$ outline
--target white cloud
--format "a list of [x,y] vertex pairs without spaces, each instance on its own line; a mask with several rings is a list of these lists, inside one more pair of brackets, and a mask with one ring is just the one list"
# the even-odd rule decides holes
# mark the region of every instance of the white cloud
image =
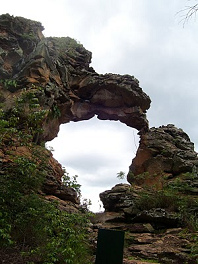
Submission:
[[99,192],[96,190],[100,189],[100,192],[104,191],[113,187],[115,184],[120,182],[117,178],[117,173],[123,171],[127,174],[129,165],[131,164],[132,159],[135,155],[138,144],[139,138],[137,135],[137,131],[117,121],[101,121],[95,117],[90,120],[81,122],[71,122],[61,126],[61,128],[57,138],[47,144],[55,149],[54,153],[54,157],[64,166],[71,176],[74,175],[78,175],[78,181],[82,186],[82,196],[91,200],[94,206],[90,207],[95,211],[98,206]]

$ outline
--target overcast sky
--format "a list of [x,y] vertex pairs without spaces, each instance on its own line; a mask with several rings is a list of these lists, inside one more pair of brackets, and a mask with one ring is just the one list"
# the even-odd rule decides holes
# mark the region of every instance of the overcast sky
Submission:
[[[134,75],[140,81],[140,85],[147,94],[151,97],[152,103],[147,115],[150,127],[164,125],[171,123],[187,132],[195,146],[198,150],[198,139],[197,135],[198,127],[197,117],[198,109],[198,71],[198,21],[194,18],[183,26],[182,16],[186,15],[186,11],[178,12],[197,2],[193,0],[104,0],[35,0],[31,2],[20,0],[6,0],[1,3],[1,13],[9,13],[15,16],[21,16],[41,22],[45,28],[44,36],[69,36],[76,39],[92,52],[92,65],[98,73],[113,73]],[[84,197],[92,200],[93,205],[91,209],[97,212],[98,208],[99,192],[109,189],[119,182],[115,175],[120,171],[128,172],[128,168],[130,164],[138,145],[137,132],[123,124],[111,121],[100,121],[95,118],[88,121],[84,121],[62,125],[58,137],[48,144],[55,149],[54,156],[67,170],[71,175],[77,174],[82,185],[82,193]]]

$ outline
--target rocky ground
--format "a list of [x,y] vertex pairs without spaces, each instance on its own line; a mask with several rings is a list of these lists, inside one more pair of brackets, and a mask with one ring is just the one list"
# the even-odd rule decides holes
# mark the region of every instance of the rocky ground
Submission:
[[187,263],[191,264],[196,263],[196,256],[192,257],[193,237],[197,236],[197,231],[195,230],[190,233],[189,229],[187,230],[175,209],[165,206],[162,208],[155,208],[144,210],[138,205],[141,194],[143,190],[140,186],[132,186],[125,184],[118,184],[110,190],[100,194],[106,208],[106,212],[96,214],[96,216],[92,218],[93,227],[96,233],[98,228],[102,228],[116,230],[121,230],[125,231],[124,259],[123,264],[159,263],[163,264],[168,264],[172,263],[177,264]]

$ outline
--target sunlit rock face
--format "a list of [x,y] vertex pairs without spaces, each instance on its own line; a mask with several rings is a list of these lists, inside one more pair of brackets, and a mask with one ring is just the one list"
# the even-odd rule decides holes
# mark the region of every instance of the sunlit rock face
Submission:
[[194,150],[194,144],[190,140],[189,136],[181,129],[176,128],[174,125],[170,124],[166,126],[162,126],[158,128],[151,128],[145,133],[140,136],[140,142],[139,147],[130,167],[130,171],[128,175],[128,181],[135,184],[142,185],[146,184],[152,186],[157,185],[161,188],[165,180],[171,180],[176,177],[188,172],[197,174],[198,163],[198,159],[197,154]]
[[89,66],[92,54],[81,45],[74,40],[68,37],[64,38],[45,38],[42,33],[43,27],[40,23],[19,17],[14,17],[7,14],[0,16],[0,78],[16,80],[17,86],[9,87],[5,97],[2,95],[4,101],[7,96],[15,96],[21,89],[26,88],[37,89],[38,94],[40,91],[40,101],[45,108],[51,110],[55,117],[49,122],[46,121],[43,125],[44,131],[40,138],[45,141],[52,140],[58,133],[60,124],[72,121],[77,121],[90,119],[96,114],[100,120],[118,120],[131,127],[144,131],[148,129],[148,122],[146,118],[146,111],[150,106],[150,99],[142,90],[139,86],[138,80],[133,77],[128,75],[106,74],[104,75],[98,74]]

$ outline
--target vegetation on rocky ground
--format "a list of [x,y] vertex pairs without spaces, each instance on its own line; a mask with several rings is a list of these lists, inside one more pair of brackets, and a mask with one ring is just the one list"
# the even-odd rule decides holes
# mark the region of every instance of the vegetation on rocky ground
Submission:
[[[73,214],[58,210],[58,204],[46,201],[40,191],[43,183],[48,172],[48,164],[49,152],[45,148],[43,143],[38,144],[36,139],[42,131],[42,123],[44,118],[48,115],[48,111],[42,108],[39,103],[36,89],[24,90],[20,96],[15,99],[14,106],[8,109],[2,103],[0,111],[0,197],[0,250],[19,248],[24,263],[37,263],[50,264],[57,263],[61,264],[66,263],[71,264],[89,263],[89,246],[86,232],[89,222],[87,217],[83,214]],[[80,187],[75,180],[70,184],[70,178],[67,173],[65,182],[80,191]],[[22,154],[15,151],[20,147],[24,147],[27,152]]]
[[[44,120],[52,119],[57,117],[48,109],[42,108],[39,100],[43,91],[41,87],[33,87],[23,90],[17,98],[12,102],[10,107],[5,106],[2,101],[0,112],[0,212],[0,245],[1,249],[9,248],[11,249],[18,248],[24,263],[39,263],[50,264],[57,263],[61,264],[68,263],[91,263],[90,256],[87,233],[87,228],[89,224],[88,218],[84,214],[68,213],[64,211],[60,211],[57,203],[53,203],[45,200],[40,190],[48,173],[48,164],[49,152],[45,148],[44,144],[38,140],[41,133],[42,135],[42,125]],[[198,176],[196,172],[185,174],[181,177],[164,184],[166,182],[163,178],[163,189],[160,190],[143,187],[144,191],[138,193],[138,198],[136,202],[136,206],[139,211],[148,210],[155,208],[163,208],[171,212],[175,212],[180,220],[180,225],[184,228],[181,235],[191,241],[190,247],[190,251],[193,258],[197,258],[198,254],[198,238],[197,234],[198,228],[198,200],[196,196],[191,193],[191,188],[187,181],[196,181]],[[66,171],[63,178],[63,184],[76,190],[80,196],[80,186],[77,181],[77,176],[71,177]],[[8,89],[12,86],[18,85],[14,82],[2,81],[3,89]],[[15,151],[20,147],[24,147],[26,151],[25,155]],[[121,179],[126,175],[122,172],[118,172],[117,177]],[[138,176],[141,180],[148,176],[147,173]]]
[[139,192],[139,197],[136,203],[136,207],[141,211],[145,210],[149,210],[155,208],[161,208],[165,209],[169,212],[174,212],[180,221],[179,222],[179,226],[183,227],[183,231],[180,235],[186,238],[190,241],[189,247],[191,255],[194,259],[198,259],[198,199],[196,195],[189,194],[190,186],[184,182],[182,182],[181,178],[185,179],[186,178],[193,180],[198,178],[198,175],[194,172],[192,173],[187,173],[183,175],[180,179],[176,179],[164,186],[162,190],[157,190],[154,188],[149,187],[144,189],[140,194]]

